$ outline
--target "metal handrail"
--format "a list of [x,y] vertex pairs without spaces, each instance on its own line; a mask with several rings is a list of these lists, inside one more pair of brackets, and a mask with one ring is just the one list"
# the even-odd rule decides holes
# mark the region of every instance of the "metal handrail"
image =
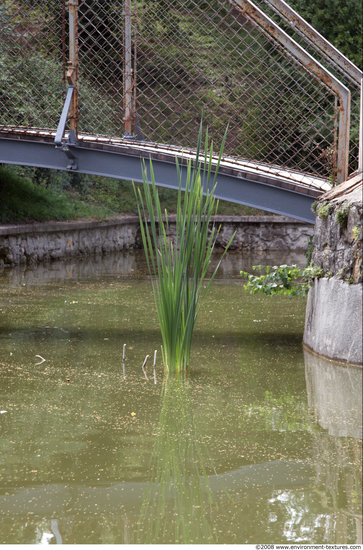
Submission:
[[318,47],[320,50],[349,75],[360,85],[363,74],[361,70],[355,65],[317,31],[302,17],[296,12],[283,0],[265,0],[270,4],[284,16],[291,26],[299,29],[309,40],[313,45]]
[[323,66],[316,60],[300,45],[284,31],[269,17],[249,0],[229,0],[231,4],[236,6],[239,11],[246,17],[252,20],[259,25],[261,29],[274,38],[310,72],[314,74],[325,85],[338,95],[340,101],[339,110],[340,114],[339,119],[338,144],[337,167],[337,182],[342,183],[348,178],[349,139],[350,119],[350,90]]

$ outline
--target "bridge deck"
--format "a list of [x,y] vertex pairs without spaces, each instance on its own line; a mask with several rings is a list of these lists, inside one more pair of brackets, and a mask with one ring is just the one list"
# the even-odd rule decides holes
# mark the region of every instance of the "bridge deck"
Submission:
[[[54,145],[55,130],[39,129],[23,129],[10,127],[0,129],[0,162],[66,170],[72,168],[69,159],[72,155],[76,158],[77,172],[105,176],[138,182],[142,181],[142,158],[148,166],[148,159],[152,159],[157,184],[166,187],[177,188],[175,157],[183,164],[196,157],[194,150],[154,143],[131,141],[123,139],[81,134],[76,145],[65,144],[68,151]],[[328,181],[310,174],[266,164],[224,156],[219,169],[216,197],[225,200],[292,217],[310,223],[314,223],[314,215],[310,209],[312,202],[323,193],[331,189]],[[215,155],[212,162],[213,170],[219,158]]]

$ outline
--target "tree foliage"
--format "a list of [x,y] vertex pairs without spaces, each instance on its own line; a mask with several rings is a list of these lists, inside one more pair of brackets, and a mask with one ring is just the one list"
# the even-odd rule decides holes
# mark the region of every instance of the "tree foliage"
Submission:
[[363,12],[361,0],[289,0],[289,4],[317,30],[321,34],[354,63],[363,70]]

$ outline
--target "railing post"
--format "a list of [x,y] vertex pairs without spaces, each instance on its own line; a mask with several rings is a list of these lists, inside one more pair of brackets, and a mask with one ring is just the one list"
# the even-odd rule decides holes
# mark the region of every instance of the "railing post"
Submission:
[[359,151],[358,168],[358,172],[362,173],[363,171],[363,78],[361,79],[360,98],[360,112],[359,133]]
[[68,85],[74,88],[70,105],[70,112],[69,116],[70,120],[70,124],[69,143],[76,143],[78,135],[78,116],[79,112],[78,107],[78,0],[70,0],[66,3],[69,8],[69,56],[67,78]]
[[348,177],[349,142],[350,136],[350,113],[351,95],[349,89],[348,92],[340,97],[339,114],[338,146],[337,157],[337,183],[343,183]]
[[124,126],[125,130],[124,135],[125,138],[132,138],[132,132],[133,106],[132,107],[133,97],[132,99],[133,91],[132,47],[132,30],[131,19],[132,15],[131,0],[124,0],[124,56],[123,79],[123,92],[124,114]]

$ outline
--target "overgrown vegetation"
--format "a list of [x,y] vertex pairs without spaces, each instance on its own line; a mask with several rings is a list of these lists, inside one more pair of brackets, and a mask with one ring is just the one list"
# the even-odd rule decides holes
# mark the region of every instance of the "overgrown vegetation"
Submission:
[[357,226],[355,226],[352,230],[352,235],[353,239],[361,239],[362,237],[362,228],[360,228]]
[[361,0],[289,0],[289,4],[319,32],[354,63],[361,69],[363,69],[363,57],[362,53],[363,45],[363,13]]
[[248,278],[248,283],[244,286],[245,290],[249,290],[251,294],[256,294],[260,292],[268,296],[272,296],[277,294],[291,297],[294,296],[306,297],[308,291],[314,280],[325,276],[331,278],[332,272],[325,274],[322,267],[311,264],[303,269],[298,268],[296,264],[290,266],[286,265],[274,266],[263,266],[261,265],[253,266],[253,270],[259,272],[265,271],[265,274],[256,275],[241,271],[240,274],[244,277]]
[[333,204],[326,201],[325,200],[324,204],[319,207],[318,206],[317,212],[320,219],[325,220],[327,219],[330,214],[334,211],[334,206]]
[[344,205],[342,208],[337,210],[335,215],[335,219],[338,224],[343,228],[347,228],[348,218],[350,209],[350,205]]
[[[0,221],[4,222],[8,221],[12,222],[35,219],[69,219],[76,217],[77,205],[82,218],[94,217],[105,219],[119,214],[134,215],[138,212],[132,182],[110,178],[81,174],[74,172],[57,171],[51,169],[15,166],[8,166],[2,167],[2,188],[7,188],[7,201],[16,206],[18,199],[17,185],[13,185],[15,181],[27,180],[27,186],[32,185],[34,192],[45,190],[50,191],[60,199],[53,202],[53,209],[43,210],[43,218],[32,218],[35,213],[32,202],[23,204],[22,213],[14,207],[10,211],[4,201],[0,200]],[[232,215],[266,215],[271,214],[250,207],[223,201],[219,201],[219,214]],[[177,212],[178,200],[178,191],[173,189],[159,188],[159,196],[162,212],[166,209],[173,214]],[[74,204],[72,209],[64,209],[64,203]],[[184,198],[184,193],[182,193],[182,205]],[[3,193],[0,189],[0,199]]]

